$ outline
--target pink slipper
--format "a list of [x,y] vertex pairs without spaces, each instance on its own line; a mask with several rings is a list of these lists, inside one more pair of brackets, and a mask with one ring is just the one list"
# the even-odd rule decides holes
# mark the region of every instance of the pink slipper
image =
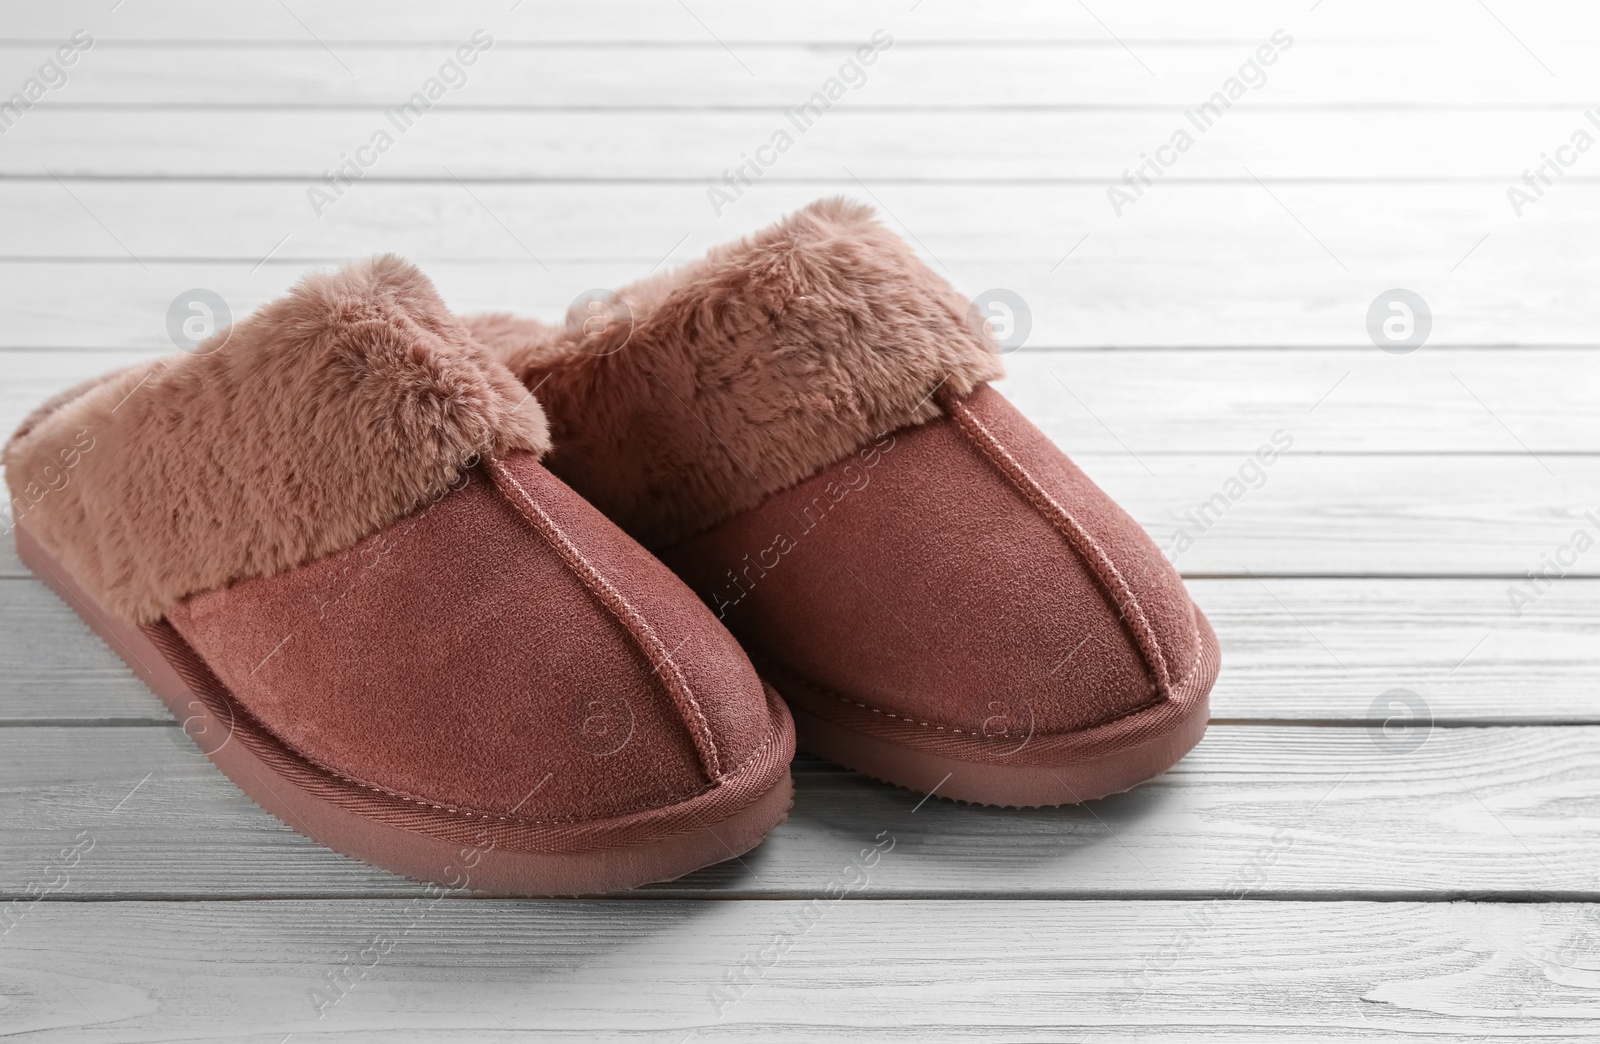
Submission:
[[615,300],[573,311],[564,328],[491,315],[466,322],[541,397],[556,436],[550,469],[674,568],[739,637],[759,669],[788,698],[803,746],[874,777],[950,797],[1006,805],[1054,805],[1117,793],[1165,771],[1202,737],[1218,663],[1217,640],[1176,573],[1145,533],[987,382],[1002,375],[994,345],[969,321],[968,303],[860,206],[825,200],[746,240],[718,248],[704,260],[627,288]]
[[575,894],[668,879],[749,850],[783,819],[791,800],[792,721],[725,629],[668,570],[539,464],[550,443],[540,403],[447,312],[428,280],[408,264],[389,256],[302,281],[292,292],[186,354],[111,374],[46,402],[4,449],[19,553],[164,700],[213,761],[266,811],[336,850],[416,879],[515,894]]

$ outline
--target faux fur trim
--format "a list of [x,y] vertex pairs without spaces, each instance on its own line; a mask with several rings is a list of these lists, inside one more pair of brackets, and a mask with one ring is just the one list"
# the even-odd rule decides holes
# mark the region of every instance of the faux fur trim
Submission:
[[941,415],[935,389],[961,396],[1003,373],[996,349],[967,322],[969,303],[861,205],[832,199],[819,201],[745,240],[715,248],[706,258],[618,291],[624,309],[574,309],[562,327],[497,314],[465,318],[475,337],[496,351],[539,397],[551,420],[556,448],[546,465],[646,546],[660,547],[748,508],[826,467],[884,432]]
[[192,354],[165,358],[104,377],[58,397],[30,416],[3,451],[13,517],[62,560],[79,584],[109,609],[140,623],[153,621],[182,598],[248,577],[272,574],[349,546],[407,514],[454,483],[472,457],[549,449],[545,416],[526,388],[449,313],[426,276],[396,256],[384,256],[302,280],[290,293],[208,340]]

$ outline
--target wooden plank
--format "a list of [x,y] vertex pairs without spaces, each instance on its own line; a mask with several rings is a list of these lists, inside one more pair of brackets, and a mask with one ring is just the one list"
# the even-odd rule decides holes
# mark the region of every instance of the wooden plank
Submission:
[[[85,720],[143,722],[172,722],[164,706],[108,647],[52,592],[35,579],[0,579],[0,722]],[[15,564],[15,549],[8,549],[8,555]]]
[[1525,445],[1534,452],[1583,453],[1600,449],[1600,351],[1534,349],[1470,350],[1435,348],[1399,358],[1371,347],[1313,352],[1178,349],[1131,352],[1016,351],[1005,358],[1008,376],[998,387],[1068,454],[1131,452],[1140,455],[1253,452],[1279,432],[1297,453],[1463,454],[1513,452]]
[[[1235,40],[1252,44],[1286,20],[1282,5],[1263,0],[1232,0],[1199,8],[1174,0],[1136,0],[1096,16],[1082,7],[1043,0],[1004,0],[975,11],[966,5],[909,6],[896,0],[830,0],[769,11],[731,0],[698,0],[687,8],[641,0],[614,0],[567,10],[555,4],[509,8],[499,0],[468,0],[443,6],[418,0],[389,4],[259,5],[223,12],[201,0],[153,0],[138,7],[112,10],[94,0],[71,0],[19,12],[5,25],[7,39],[51,41],[87,24],[108,41],[239,41],[304,45],[308,39],[350,47],[397,41],[452,41],[486,25],[502,38],[550,44],[602,40],[685,43],[716,51],[731,64],[737,60],[722,45],[799,41],[856,40],[885,25],[907,40],[1063,42],[1123,50],[1120,44],[1162,40]],[[1488,15],[1443,19],[1424,5],[1386,5],[1377,0],[1351,0],[1334,8],[1288,15],[1290,22],[1338,39],[1434,39],[1443,36],[1499,39],[1504,60],[1539,68]],[[1530,0],[1511,21],[1541,49],[1594,38],[1580,0]]]
[[[1593,908],[1573,905],[1326,903],[1067,903],[761,902],[550,903],[458,902],[447,898],[413,905],[390,899],[359,902],[42,904],[0,949],[12,1030],[33,1040],[281,1040],[287,1035],[387,1041],[550,1040],[1107,1040],[1136,1026],[1141,1040],[1329,1040],[1462,1041],[1592,1037],[1597,1031],[1591,984],[1597,925]],[[890,874],[897,849],[878,865]]]
[[[1153,41],[1140,44],[1138,56],[1160,75],[1153,77],[1108,37],[1105,46],[1041,46],[1041,41],[953,41],[943,46],[901,37],[853,79],[848,104],[855,108],[1161,109],[1175,115],[1207,98],[1251,58],[1273,28],[1264,26],[1260,40]],[[467,78],[440,100],[443,106],[661,110],[679,108],[782,110],[809,98],[867,40],[765,45],[745,56],[754,78],[707,37],[703,46],[664,46],[654,41],[622,50],[614,39],[553,46],[501,36],[467,71]],[[356,74],[353,78],[310,37],[265,49],[253,41],[126,48],[115,38],[99,43],[70,70],[69,84],[46,95],[43,106],[130,108],[147,106],[337,108],[385,109],[408,97],[452,54],[455,41],[406,44],[369,43],[342,50],[340,58]],[[1591,103],[1600,79],[1591,63],[1572,63],[1561,78],[1531,77],[1520,64],[1504,61],[1507,37],[1487,34],[1438,40],[1329,40],[1314,33],[1300,36],[1259,75],[1250,70],[1249,107],[1396,108],[1410,106],[1488,109],[1558,107],[1575,114]],[[43,43],[0,43],[0,84],[19,84],[38,70]]]
[[1339,721],[1383,719],[1380,696],[1397,687],[1418,693],[1434,721],[1600,723],[1600,582],[1573,579],[1559,582],[1517,614],[1508,591],[1527,587],[1507,580],[1190,580],[1187,586],[1222,637],[1223,671],[1213,695],[1213,716],[1220,719]]
[[[1112,30],[1082,8],[1039,0],[1005,0],[977,13],[957,4],[915,9],[885,0],[821,0],[800,10],[753,11],[736,0],[701,0],[688,11],[642,0],[612,0],[573,11],[551,3],[529,3],[512,11],[497,0],[466,0],[443,7],[418,0],[382,5],[321,5],[297,11],[268,6],[224,13],[200,0],[156,0],[138,8],[111,10],[92,0],[72,0],[40,10],[21,11],[5,25],[9,40],[50,40],[88,23],[110,40],[165,40],[305,43],[307,38],[344,43],[450,40],[488,23],[506,37],[550,43],[611,38],[625,42],[681,42],[710,46],[716,43],[852,39],[888,22],[914,37],[944,40],[1067,40],[1115,47],[1113,33],[1126,38],[1226,38],[1281,24],[1282,6],[1262,0],[1231,0],[1200,11],[1173,0],[1144,0],[1119,6]],[[1391,13],[1394,37],[1437,37],[1444,26],[1456,30],[1481,26],[1477,19],[1438,19],[1359,0],[1337,8],[1316,23],[1326,31],[1357,29],[1357,38],[1378,37],[1373,14]],[[1573,34],[1582,35],[1578,5],[1550,1],[1531,4],[1533,19],[1564,19]]]
[[[1227,459],[1207,455],[1134,459],[1128,456],[1079,457],[1080,466],[1138,521],[1184,570],[1198,574],[1440,575],[1478,573],[1517,577],[1542,565],[1542,557],[1573,543],[1580,527],[1594,537],[1595,490],[1600,487],[1600,458],[1581,456],[1536,458],[1515,451],[1509,456],[1387,456],[1285,455],[1256,492],[1245,491],[1223,511],[1217,493],[1237,492],[1235,476],[1259,477],[1247,458]],[[1600,565],[1578,560],[1570,575],[1598,575]]]
[[[656,889],[672,895],[816,896],[837,868],[886,829],[899,838],[895,859],[878,886],[885,894],[926,897],[1207,897],[1220,894],[1255,850],[1276,840],[1282,850],[1260,892],[1282,897],[1364,897],[1475,896],[1600,899],[1600,818],[1588,813],[1600,798],[1600,726],[1403,729],[1395,722],[1354,728],[1216,725],[1186,759],[1159,781],[1086,807],[1012,811],[930,800],[803,757],[796,763],[797,801],[787,821],[756,852]],[[96,838],[94,852],[75,869],[68,898],[417,894],[421,887],[336,855],[266,816],[202,757],[177,727],[30,727],[0,728],[0,813],[9,827],[0,840],[0,895],[18,895],[64,840],[86,830]]]
[[[1033,323],[1028,343],[1039,347],[1332,346],[1373,350],[1365,319],[1376,297],[1392,287],[1410,288],[1428,301],[1433,318],[1429,345],[1592,345],[1600,325],[1600,306],[1587,290],[1600,276],[1600,257],[1575,258],[1573,265],[1548,269],[1521,264],[1518,246],[1489,239],[1479,250],[1497,253],[1470,275],[1448,276],[1443,243],[1431,260],[1393,256],[1358,273],[1344,274],[1311,240],[1263,228],[1262,235],[1213,240],[1210,260],[1196,241],[1192,258],[1102,253],[1084,241],[1085,259],[1041,261],[946,258],[934,267],[970,296],[992,288],[1008,288],[1026,301]],[[0,332],[0,348],[139,348],[171,350],[165,312],[179,293],[202,286],[221,294],[237,316],[286,291],[310,266],[307,260],[259,261],[293,230],[259,241],[255,261],[0,260],[0,278],[9,289],[8,321]],[[682,236],[662,240],[657,258],[586,261],[419,260],[451,307],[462,313],[505,309],[554,320],[586,289],[627,286],[651,270]],[[1269,242],[1266,252],[1234,267],[1227,260]],[[679,261],[699,255],[715,241],[704,240],[676,255]],[[1449,249],[1471,250],[1473,241],[1463,234]],[[542,244],[525,226],[515,233],[526,242]],[[366,253],[378,252],[386,239],[374,236]],[[1081,232],[1060,244],[1064,256]],[[1573,240],[1555,255],[1581,247]]]
[[[1530,456],[1516,449],[1502,456],[1284,454],[1269,468],[1261,468],[1250,454],[1166,456],[1080,454],[1075,458],[1084,471],[1133,516],[1189,575],[1488,576],[1519,578],[1530,569],[1554,569],[1544,559],[1561,553],[1572,559],[1567,577],[1600,577],[1600,559],[1571,551],[1583,542],[1575,534],[1585,530],[1592,542],[1597,527],[1585,512],[1599,513],[1600,456]],[[0,541],[0,577],[23,575],[8,541]]]
[[[0,260],[112,260],[128,265],[213,261],[219,278],[233,263],[302,267],[390,249],[429,267],[442,262],[515,262],[515,279],[536,284],[547,267],[618,262],[616,272],[587,277],[632,281],[658,265],[682,263],[824,197],[841,194],[876,207],[883,221],[961,283],[1073,294],[1073,322],[1057,321],[1049,335],[1085,336],[1080,324],[1096,327],[1096,298],[1105,297],[1137,331],[1143,309],[1170,313],[1153,286],[1188,303],[1183,343],[1271,344],[1284,324],[1268,311],[1276,297],[1288,296],[1327,344],[1323,298],[1359,285],[1362,310],[1385,285],[1410,286],[1435,300],[1437,341],[1452,335],[1449,325],[1479,317],[1470,297],[1483,296],[1506,311],[1521,300],[1518,322],[1534,324],[1530,335],[1506,320],[1495,331],[1502,339],[1528,343],[1541,331],[1556,329],[1545,307],[1581,326],[1583,301],[1539,296],[1533,275],[1571,291],[1560,270],[1588,279],[1600,274],[1586,245],[1600,232],[1600,184],[1570,180],[1517,221],[1500,187],[1479,184],[1337,183],[1279,186],[1274,190],[1358,276],[1344,284],[1340,269],[1257,184],[1164,183],[1117,219],[1101,185],[1017,184],[1002,191],[947,184],[860,185],[835,181],[759,182],[718,216],[699,183],[488,183],[361,181],[317,218],[302,183],[275,181],[56,181],[40,176],[0,183],[0,206],[12,215]],[[1338,341],[1364,338],[1363,324],[1344,316]],[[55,276],[70,281],[112,278],[96,271]],[[1272,324],[1266,332],[1243,326],[1244,320]],[[1112,330],[1101,343],[1129,343]]]
[[[462,178],[549,179],[669,179],[709,185],[754,154],[770,160],[762,179],[826,178],[849,186],[857,177],[869,185],[905,179],[996,182],[1085,180],[1105,190],[1180,130],[1197,140],[1164,169],[1163,180],[1225,179],[1251,185],[1253,174],[1270,184],[1289,179],[1478,179],[1501,199],[1547,151],[1569,144],[1575,131],[1593,128],[1577,110],[1318,111],[1313,119],[1301,112],[1251,107],[1243,100],[1202,133],[1176,112],[873,111],[853,109],[846,99],[802,129],[777,112],[663,111],[642,119],[633,112],[434,109],[401,130],[380,113],[341,111],[86,111],[59,107],[31,112],[7,135],[0,176],[38,176],[47,168],[59,177],[278,177],[313,183],[386,133],[391,143],[363,152],[364,178],[447,178],[446,167]],[[1596,179],[1578,155],[1565,180]],[[777,142],[780,131],[793,143],[756,152]]]
[[[889,226],[923,248],[930,262],[970,293],[1007,286],[1031,304],[1033,345],[1369,345],[1365,313],[1381,289],[1414,288],[1431,303],[1431,343],[1520,344],[1591,342],[1598,315],[1585,311],[1600,265],[1586,246],[1600,229],[1600,185],[1570,182],[1539,211],[1518,222],[1493,186],[1280,186],[1277,193],[1318,236],[1307,236],[1258,185],[1167,185],[1115,219],[1098,187],[1020,186],[1000,194],[964,186],[898,185],[873,189]],[[284,289],[309,265],[392,248],[424,264],[458,309],[511,308],[553,317],[586,288],[624,285],[663,263],[679,263],[829,193],[840,185],[761,183],[719,218],[697,185],[489,185],[360,183],[318,220],[301,184],[257,181],[238,184],[78,182],[66,187],[47,180],[0,184],[0,201],[18,215],[3,248],[15,261],[0,264],[18,306],[0,346],[165,346],[165,309],[178,292],[198,284],[221,291],[241,313]],[[85,259],[93,266],[63,270],[39,261]],[[1352,270],[1348,274],[1318,244],[1318,238]],[[853,183],[849,195],[872,199]]]
[[[1252,453],[1280,430],[1292,438],[1294,453],[1500,453],[1519,448],[1506,429],[1537,453],[1565,454],[1600,451],[1600,350],[1483,350],[1436,348],[1398,359],[1370,348],[1315,352],[1177,349],[1134,352],[1023,351],[1009,355],[1000,389],[1069,454],[1135,453],[1144,455]],[[22,351],[5,353],[8,382],[0,391],[0,431],[10,432],[47,396],[100,373],[149,359],[150,352]]]
[[[1510,580],[1273,579],[1267,581],[1190,579],[1188,587],[1222,638],[1223,671],[1211,698],[1214,718],[1232,721],[1368,722],[1382,717],[1373,704],[1392,688],[1407,688],[1423,697],[1433,720],[1456,723],[1600,723],[1600,583],[1592,579],[1564,579],[1517,615],[1511,607]],[[45,586],[30,579],[0,581],[0,722],[91,721],[170,722],[170,715],[121,662]]]

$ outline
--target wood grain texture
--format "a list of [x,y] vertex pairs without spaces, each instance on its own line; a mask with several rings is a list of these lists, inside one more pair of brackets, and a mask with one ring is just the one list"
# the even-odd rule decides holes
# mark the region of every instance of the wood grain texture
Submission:
[[[1592,908],[1571,905],[1218,903],[857,902],[706,903],[311,902],[43,904],[0,947],[8,1028],[31,1041],[118,1040],[280,1041],[287,1035],[369,1041],[873,1040],[1056,1041],[1317,1040],[1464,1041],[1593,1037],[1598,1014],[1591,997],[1599,929]],[[898,847],[879,863],[890,874]]]
[[[1241,183],[1162,182],[1117,218],[1101,184],[874,184],[865,189],[842,172],[816,179],[760,180],[719,213],[707,198],[706,182],[481,181],[454,167],[460,184],[441,168],[425,180],[386,180],[379,166],[317,216],[303,180],[54,180],[43,172],[0,182],[0,205],[21,215],[0,243],[0,259],[103,260],[138,268],[130,253],[145,263],[214,262],[218,274],[249,272],[275,247],[263,279],[291,279],[295,268],[392,249],[424,263],[504,261],[523,280],[542,278],[545,266],[616,263],[626,279],[701,256],[710,246],[755,231],[816,199],[843,193],[875,207],[936,269],[942,265],[971,292],[1033,272],[1064,293],[1102,294],[1124,300],[1139,292],[1185,293],[1190,279],[1217,299],[1268,305],[1295,272],[1273,276],[1274,269],[1303,263],[1324,282],[1303,286],[1297,300],[1308,309],[1344,275],[1263,188],[1246,178]],[[1289,184],[1272,187],[1361,280],[1405,276],[1431,297],[1455,287],[1534,311],[1543,298],[1513,299],[1489,277],[1525,291],[1571,267],[1594,274],[1588,243],[1600,230],[1600,184],[1568,179],[1518,220],[1500,185],[1436,180],[1418,182]],[[1229,344],[1195,338],[1210,331],[1203,325],[1179,337],[1144,344]],[[1533,274],[1516,271],[1519,261],[1539,265]],[[1437,309],[1439,323],[1451,322],[1450,309]]]
[[[719,52],[731,64],[738,58],[724,50],[729,44],[852,41],[888,24],[905,40],[965,43],[994,40],[1095,47],[1126,52],[1149,41],[1254,43],[1275,26],[1286,24],[1283,6],[1270,0],[1227,0],[1199,9],[1180,0],[1133,0],[1101,13],[1051,0],[1007,0],[985,5],[979,14],[962,4],[908,6],[895,0],[824,0],[800,6],[759,7],[735,0],[700,0],[687,6],[625,0],[569,8],[558,4],[519,4],[512,12],[499,0],[462,0],[443,9],[427,0],[388,3],[354,2],[313,6],[258,5],[225,11],[202,0],[151,0],[139,9],[111,11],[96,0],[70,0],[16,11],[4,29],[7,40],[51,42],[87,23],[107,41],[211,44],[223,41],[304,46],[313,41],[360,46],[403,41],[450,42],[484,24],[494,26],[501,38],[561,47],[573,41],[612,41],[630,46],[687,44]],[[1395,5],[1376,0],[1351,0],[1288,20],[1333,40],[1355,42],[1494,40],[1502,61],[1529,74],[1540,67],[1490,15],[1448,18],[1429,5]],[[1554,62],[1600,35],[1587,19],[1583,0],[1529,0],[1513,23]]]
[[[1141,43],[1138,56],[1160,75],[1154,79],[1109,38],[1099,41],[920,41],[902,34],[849,94],[851,107],[881,109],[1079,109],[1123,111],[1157,107],[1175,115],[1210,96],[1278,26],[1263,22],[1259,40],[1155,40]],[[754,78],[709,39],[674,47],[620,47],[618,38],[557,44],[502,35],[440,104],[451,108],[782,110],[810,97],[869,36],[816,43],[768,43],[744,57]],[[450,56],[459,39],[392,45],[369,40],[340,52],[354,79],[308,36],[300,40],[216,42],[201,48],[171,43],[131,47],[115,36],[103,38],[47,103],[51,108],[387,108],[407,97]],[[1531,76],[1505,59],[1505,39],[1482,32],[1442,41],[1330,39],[1313,31],[1303,34],[1251,84],[1250,107],[1541,109],[1581,110],[1591,101],[1600,79],[1590,62],[1572,63],[1561,79]],[[38,66],[43,43],[0,42],[0,82],[20,82]],[[1382,79],[1369,74],[1374,65],[1390,71]]]
[[[1243,99],[1201,134],[1179,111],[1032,113],[910,110],[890,113],[852,108],[847,96],[802,131],[778,112],[662,111],[643,119],[633,112],[488,111],[436,107],[400,133],[380,112],[251,110],[242,112],[130,110],[114,113],[58,108],[31,112],[8,136],[0,176],[37,175],[45,164],[58,176],[277,177],[315,181],[384,131],[395,144],[376,157],[371,172],[388,177],[447,177],[446,164],[461,178],[656,179],[712,182],[783,132],[794,142],[769,167],[772,176],[863,180],[867,184],[905,179],[1012,181],[1086,179],[1101,185],[1118,184],[1144,153],[1170,143],[1178,130],[1200,138],[1162,176],[1177,179],[1355,179],[1474,178],[1505,200],[1503,188],[1586,125],[1581,110],[1320,111],[1312,121],[1303,112],[1253,107]],[[1095,140],[1092,152],[1078,142]]]
[[[1028,896],[1086,898],[1207,897],[1225,894],[1264,845],[1274,859],[1252,887],[1263,895],[1314,898],[1443,897],[1600,898],[1600,787],[1592,768],[1600,752],[1600,727],[1442,728],[1395,710],[1386,729],[1218,725],[1172,772],[1134,791],[1085,806],[1020,811],[965,805],[886,786],[808,758],[796,762],[797,798],[788,820],[756,851],[654,890],[670,894],[773,898],[818,896],[834,872],[885,829],[899,838],[895,861],[880,877],[885,893],[931,898]],[[64,841],[86,830],[96,838],[94,852],[74,868],[67,898],[417,894],[423,887],[336,855],[262,813],[202,757],[178,727],[33,727],[0,728],[0,814],[9,827],[0,841],[0,895],[19,896]]]
[[[1108,211],[1039,222],[1027,236],[1009,234],[1021,215],[1011,215],[988,229],[923,235],[941,227],[939,204],[906,211],[896,189],[868,194],[849,184],[787,186],[779,205],[739,215],[739,224],[719,227],[702,191],[688,185],[663,190],[656,206],[682,217],[676,229],[657,217],[643,231],[602,215],[608,194],[594,193],[553,223],[544,217],[562,208],[555,188],[505,211],[526,187],[490,186],[448,186],[472,211],[425,202],[409,189],[408,232],[382,232],[379,214],[392,186],[358,185],[347,224],[323,230],[305,202],[303,186],[279,182],[262,189],[264,212],[285,212],[285,224],[226,222],[239,232],[182,232],[181,225],[208,226],[217,194],[198,194],[188,211],[177,203],[183,192],[164,185],[162,197],[82,182],[60,200],[37,204],[60,220],[47,232],[19,232],[9,260],[0,260],[14,318],[0,333],[0,348],[171,348],[165,317],[176,296],[197,286],[212,289],[240,316],[285,291],[308,268],[387,251],[403,253],[423,266],[456,311],[510,310],[555,319],[586,289],[625,286],[664,264],[681,263],[820,197],[842,194],[888,207],[888,226],[932,252],[928,262],[968,295],[1003,287],[1023,298],[1032,322],[1025,347],[1372,347],[1366,315],[1378,295],[1393,287],[1412,289],[1428,302],[1432,318],[1428,345],[1594,345],[1600,316],[1587,289],[1600,277],[1600,264],[1584,245],[1599,228],[1594,187],[1570,184],[1547,212],[1554,225],[1534,221],[1505,230],[1509,212],[1492,218],[1437,212],[1437,219],[1400,218],[1402,244],[1386,223],[1393,204],[1301,187],[1278,190],[1319,235],[1312,239],[1259,188],[1167,186],[1123,226]],[[1219,206],[1232,212],[1228,219],[1199,216]],[[1485,188],[1478,209],[1497,202],[1493,188]],[[946,186],[948,202],[962,193]]]

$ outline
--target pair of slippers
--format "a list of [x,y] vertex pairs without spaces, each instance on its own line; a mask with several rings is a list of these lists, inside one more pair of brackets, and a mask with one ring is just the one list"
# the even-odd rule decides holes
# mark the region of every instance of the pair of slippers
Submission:
[[266,811],[329,847],[412,878],[517,895],[590,893],[670,879],[752,849],[787,815],[796,732],[805,748],[881,780],[950,798],[1005,806],[1061,805],[1120,792],[1165,770],[1200,740],[1218,664],[1216,638],[1159,549],[1116,505],[987,383],[1002,375],[998,352],[961,297],[862,207],[825,200],[756,235],[574,311],[560,327],[499,315],[455,318],[420,271],[391,255],[313,277],[188,353],[112,373],[56,396],[27,418],[3,453],[19,553],[161,696],[212,760]]

